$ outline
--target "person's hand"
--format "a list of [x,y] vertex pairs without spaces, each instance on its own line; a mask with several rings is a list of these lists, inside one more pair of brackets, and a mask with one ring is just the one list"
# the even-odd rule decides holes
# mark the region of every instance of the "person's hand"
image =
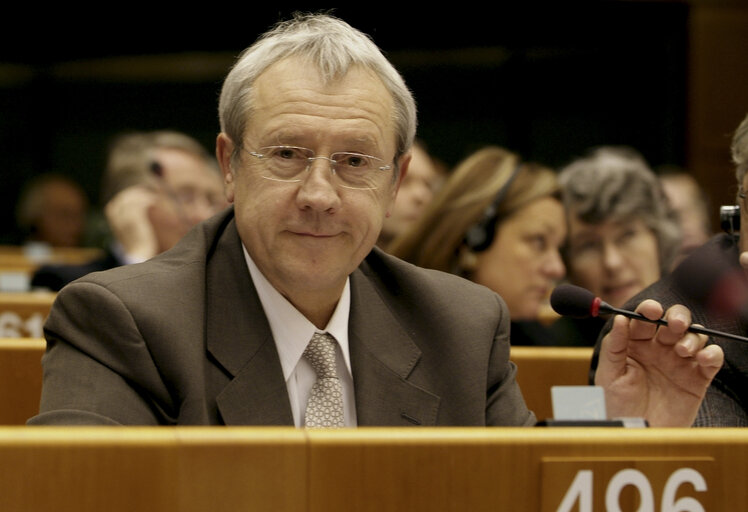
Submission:
[[131,186],[117,194],[105,205],[105,216],[114,236],[128,255],[141,259],[149,259],[158,253],[158,243],[153,227],[149,218],[149,212],[157,200],[158,192],[145,186]]
[[[595,379],[596,384],[604,388],[609,417],[644,417],[652,427],[678,426],[683,427],[691,426],[711,381],[722,365],[724,357],[722,350],[718,345],[705,346],[707,339],[705,335],[687,332],[691,319],[690,311],[682,305],[674,305],[663,316],[669,325],[662,326],[620,316],[616,316],[611,330],[602,341],[599,363]],[[663,307],[653,300],[646,300],[635,310],[652,320],[662,317]]]
[[744,251],[746,252],[741,252],[739,256],[739,262],[741,266],[744,270],[748,271],[748,251]]

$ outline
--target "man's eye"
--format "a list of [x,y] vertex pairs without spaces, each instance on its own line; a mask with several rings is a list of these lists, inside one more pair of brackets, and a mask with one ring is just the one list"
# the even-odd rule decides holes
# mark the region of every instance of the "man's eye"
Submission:
[[367,158],[363,155],[353,154],[343,154],[339,160],[339,164],[346,167],[355,168],[364,168],[368,166],[369,162]]
[[283,148],[277,150],[274,155],[282,159],[290,159],[299,158],[299,152],[291,148]]

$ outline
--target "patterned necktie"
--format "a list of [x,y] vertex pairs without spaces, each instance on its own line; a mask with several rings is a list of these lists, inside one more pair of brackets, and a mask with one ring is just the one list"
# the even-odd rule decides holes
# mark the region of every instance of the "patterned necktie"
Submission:
[[305,422],[306,427],[329,428],[344,427],[342,386],[336,372],[335,340],[331,335],[324,333],[315,333],[308,345],[303,355],[311,364],[317,375],[317,380],[311,390],[306,409]]

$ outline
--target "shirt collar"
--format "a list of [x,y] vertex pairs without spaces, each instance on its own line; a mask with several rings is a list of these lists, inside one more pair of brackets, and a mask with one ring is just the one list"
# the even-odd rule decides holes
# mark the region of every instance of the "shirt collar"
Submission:
[[[286,381],[293,372],[313,334],[319,330],[283,296],[272,285],[257,267],[246,249],[242,243],[244,254],[250,273],[270,326],[283,370]],[[350,279],[347,278],[345,286],[334,312],[324,331],[334,336],[339,344],[348,371],[352,376],[348,339],[348,324],[350,308]]]

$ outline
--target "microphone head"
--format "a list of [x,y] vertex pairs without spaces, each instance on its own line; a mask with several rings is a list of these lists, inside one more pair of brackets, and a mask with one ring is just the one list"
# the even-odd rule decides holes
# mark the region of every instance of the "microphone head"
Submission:
[[576,318],[586,318],[592,316],[597,316],[599,307],[599,300],[589,290],[573,285],[567,284],[563,284],[556,287],[553,291],[550,298],[550,303],[553,310],[561,315]]

